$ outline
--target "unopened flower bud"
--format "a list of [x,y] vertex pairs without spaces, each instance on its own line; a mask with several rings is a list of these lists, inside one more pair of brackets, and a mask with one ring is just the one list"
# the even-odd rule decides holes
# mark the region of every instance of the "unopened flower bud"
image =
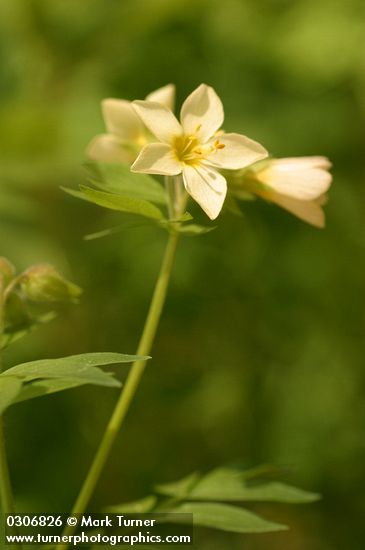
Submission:
[[74,301],[78,298],[82,291],[78,286],[68,281],[59,274],[54,267],[47,264],[41,264],[32,267],[25,271],[20,283],[21,289],[29,300],[36,302],[61,302]]

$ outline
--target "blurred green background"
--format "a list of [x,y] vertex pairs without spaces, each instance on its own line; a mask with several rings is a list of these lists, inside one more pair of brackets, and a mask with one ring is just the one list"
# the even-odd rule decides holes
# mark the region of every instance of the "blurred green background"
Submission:
[[[277,208],[258,201],[244,203],[244,218],[222,215],[217,230],[198,239],[183,238],[154,354],[126,424],[92,503],[92,509],[146,495],[154,483],[176,479],[194,470],[204,470],[238,459],[250,465],[268,462],[284,466],[289,482],[323,493],[323,500],[315,505],[255,507],[269,518],[291,524],[290,533],[245,537],[202,530],[198,550],[218,549],[275,550],[363,550],[365,537],[365,405],[364,396],[365,202],[363,157],[365,142],[365,3],[361,0],[125,0],[0,0],[0,253],[13,261],[20,269],[38,261],[50,261],[85,289],[81,304],[64,312],[58,319],[6,352],[7,364],[44,357],[103,350],[134,353],[167,235],[155,228],[135,228],[101,240],[85,242],[82,236],[120,222],[119,216],[64,195],[59,188],[85,182],[84,150],[91,137],[103,130],[99,101],[106,97],[138,98],[171,81],[177,85],[178,104],[202,81],[214,86],[225,104],[225,129],[242,132],[264,144],[276,156],[328,154],[334,164],[334,182],[327,208],[327,228],[320,232]],[[16,492],[23,511],[66,511],[73,500],[117,395],[111,390],[84,388],[19,405],[7,414],[8,444]]]

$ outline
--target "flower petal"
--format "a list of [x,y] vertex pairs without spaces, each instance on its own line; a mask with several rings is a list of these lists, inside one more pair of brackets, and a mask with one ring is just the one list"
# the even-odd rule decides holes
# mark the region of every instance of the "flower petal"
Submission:
[[212,87],[202,84],[197,89],[190,94],[183,104],[181,110],[181,121],[185,135],[196,135],[203,143],[208,141],[221,126],[224,119],[224,112],[222,102]]
[[169,175],[176,175],[182,172],[182,166],[175,157],[170,146],[166,144],[158,143],[153,143],[145,146],[140,153],[131,168],[131,172],[138,172],[154,174]]
[[175,84],[169,84],[165,86],[160,88],[155,91],[150,93],[146,98],[147,102],[148,101],[159,103],[163,105],[172,111],[174,111],[175,105]]
[[166,107],[156,102],[144,101],[134,101],[133,105],[136,111],[146,126],[156,137],[158,139],[164,143],[171,143],[174,137],[182,134],[182,129],[180,124],[173,113]]
[[117,136],[126,141],[136,141],[143,136],[144,130],[143,126],[139,118],[136,114],[130,101],[109,98],[102,101],[102,108],[103,116],[106,126],[108,132]]
[[319,168],[304,168],[300,165],[292,164],[290,169],[286,159],[282,159],[286,162],[273,161],[266,168],[255,175],[259,180],[280,194],[303,200],[311,200],[316,198],[326,192],[330,186],[332,181],[332,177],[330,173],[323,169]]
[[320,200],[304,201],[276,193],[271,193],[266,196],[262,195],[263,197],[268,199],[294,215],[300,219],[319,228],[323,228],[325,225],[325,217]]
[[225,198],[227,190],[227,184],[225,178],[215,170],[207,166],[202,165],[196,166],[184,165],[183,172],[183,178],[185,187],[187,191],[192,197],[201,207],[209,217],[211,219],[215,219],[221,211]]
[[134,160],[135,156],[128,148],[123,147],[123,143],[115,136],[110,134],[102,134],[97,136],[91,141],[86,150],[86,154],[90,159],[101,162],[122,163],[130,164]]
[[257,142],[245,136],[234,133],[228,133],[218,137],[216,141],[219,144],[207,158],[208,162],[220,168],[231,169],[238,169],[243,168],[259,160],[266,158],[268,154],[267,150]]
[[332,166],[332,164],[328,158],[324,156],[308,156],[306,157],[291,157],[279,159],[273,159],[270,163],[275,166],[279,165],[282,170],[286,170],[290,171],[294,169],[298,169],[319,168],[326,170],[330,169]]

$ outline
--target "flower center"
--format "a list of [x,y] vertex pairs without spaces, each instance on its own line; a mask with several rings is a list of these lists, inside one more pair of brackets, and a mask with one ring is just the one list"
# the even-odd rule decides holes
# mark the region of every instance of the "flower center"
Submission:
[[174,148],[175,154],[178,160],[187,164],[194,164],[199,157],[198,150],[199,152],[199,143],[198,139],[194,136],[176,136],[174,143]]
[[173,148],[176,156],[179,161],[189,165],[199,164],[207,156],[225,147],[226,146],[217,139],[213,142],[202,144],[196,135],[186,136],[182,136],[177,136],[174,141]]

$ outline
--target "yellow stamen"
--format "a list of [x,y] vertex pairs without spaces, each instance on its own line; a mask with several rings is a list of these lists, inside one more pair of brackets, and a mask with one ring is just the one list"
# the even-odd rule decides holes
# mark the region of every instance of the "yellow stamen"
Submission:
[[189,149],[195,139],[195,137],[193,136],[187,136],[186,143],[185,143],[183,148],[180,153],[182,155]]
[[214,147],[217,149],[221,149],[225,148],[225,144],[221,143],[218,139],[214,142]]

